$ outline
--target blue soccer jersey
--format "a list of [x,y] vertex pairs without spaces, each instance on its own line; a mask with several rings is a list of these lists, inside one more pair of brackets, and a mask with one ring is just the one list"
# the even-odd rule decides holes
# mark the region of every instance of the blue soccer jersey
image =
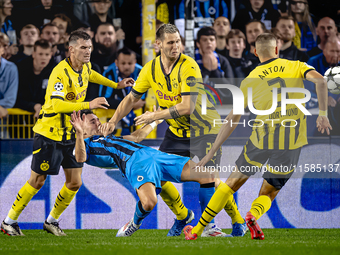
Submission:
[[90,138],[85,139],[86,150],[87,158],[86,162],[87,164],[103,168],[119,168],[124,175],[126,171],[126,164],[133,154],[135,152],[145,147],[145,146],[126,140],[120,137],[116,137],[112,134],[106,137],[100,136],[94,136]]

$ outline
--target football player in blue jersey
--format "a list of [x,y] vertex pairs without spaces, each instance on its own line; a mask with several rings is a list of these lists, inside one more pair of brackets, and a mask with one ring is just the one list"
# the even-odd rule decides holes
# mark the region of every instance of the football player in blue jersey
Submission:
[[[158,120],[147,125],[129,135],[121,137],[116,137],[112,134],[104,137],[99,130],[101,124],[97,116],[90,110],[83,110],[75,112],[71,115],[71,123],[76,131],[76,138],[75,155],[77,162],[85,162],[90,165],[105,168],[119,168],[124,177],[128,179],[130,183],[136,191],[140,200],[137,202],[134,217],[118,231],[117,237],[123,237],[130,236],[139,229],[144,218],[149,215],[157,203],[157,194],[159,194],[162,186],[166,181],[177,182],[195,181],[201,184],[210,183],[215,183],[216,189],[220,183],[219,179],[214,180],[214,175],[208,171],[196,168],[196,164],[187,157],[169,154],[160,151],[137,143],[141,141],[163,120]],[[190,210],[186,224],[194,219],[194,213]]]

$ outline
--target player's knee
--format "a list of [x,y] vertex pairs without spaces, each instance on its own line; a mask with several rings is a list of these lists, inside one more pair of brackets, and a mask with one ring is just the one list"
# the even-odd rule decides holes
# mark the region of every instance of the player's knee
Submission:
[[82,181],[80,180],[76,181],[74,181],[72,182],[66,183],[66,187],[71,190],[74,191],[75,191],[79,190],[82,185]]
[[156,206],[157,202],[157,197],[150,197],[146,198],[143,202],[142,200],[142,203],[144,210],[149,211],[154,210],[152,209]]

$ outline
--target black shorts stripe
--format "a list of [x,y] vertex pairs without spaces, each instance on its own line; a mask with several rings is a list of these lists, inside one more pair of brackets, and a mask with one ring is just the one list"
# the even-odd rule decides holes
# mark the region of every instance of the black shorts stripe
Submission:
[[62,140],[64,143],[67,139],[67,129],[65,123],[65,115],[66,114],[62,113],[60,115],[61,126],[63,130]]

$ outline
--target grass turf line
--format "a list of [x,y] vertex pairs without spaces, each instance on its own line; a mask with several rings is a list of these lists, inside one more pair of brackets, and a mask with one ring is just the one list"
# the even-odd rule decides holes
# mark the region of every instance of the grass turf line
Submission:
[[[186,241],[183,234],[179,237],[166,237],[167,230],[139,230],[132,237],[124,238],[115,238],[117,230],[66,230],[67,237],[57,237],[40,230],[24,230],[25,237],[9,237],[1,232],[0,239],[0,254],[14,254],[18,255],[23,254],[32,254],[36,255],[41,254],[60,254],[83,255],[98,254],[102,255],[109,254],[130,254],[134,255],[145,254],[169,254],[174,255],[187,254],[230,254],[234,255],[243,254],[268,254],[272,255],[279,254],[313,254],[317,255],[322,254],[339,254],[340,246],[340,229],[264,229],[265,240],[252,240],[248,231],[245,237],[225,238],[220,237],[214,238],[200,238],[195,241]],[[225,231],[229,233],[230,229]]]

